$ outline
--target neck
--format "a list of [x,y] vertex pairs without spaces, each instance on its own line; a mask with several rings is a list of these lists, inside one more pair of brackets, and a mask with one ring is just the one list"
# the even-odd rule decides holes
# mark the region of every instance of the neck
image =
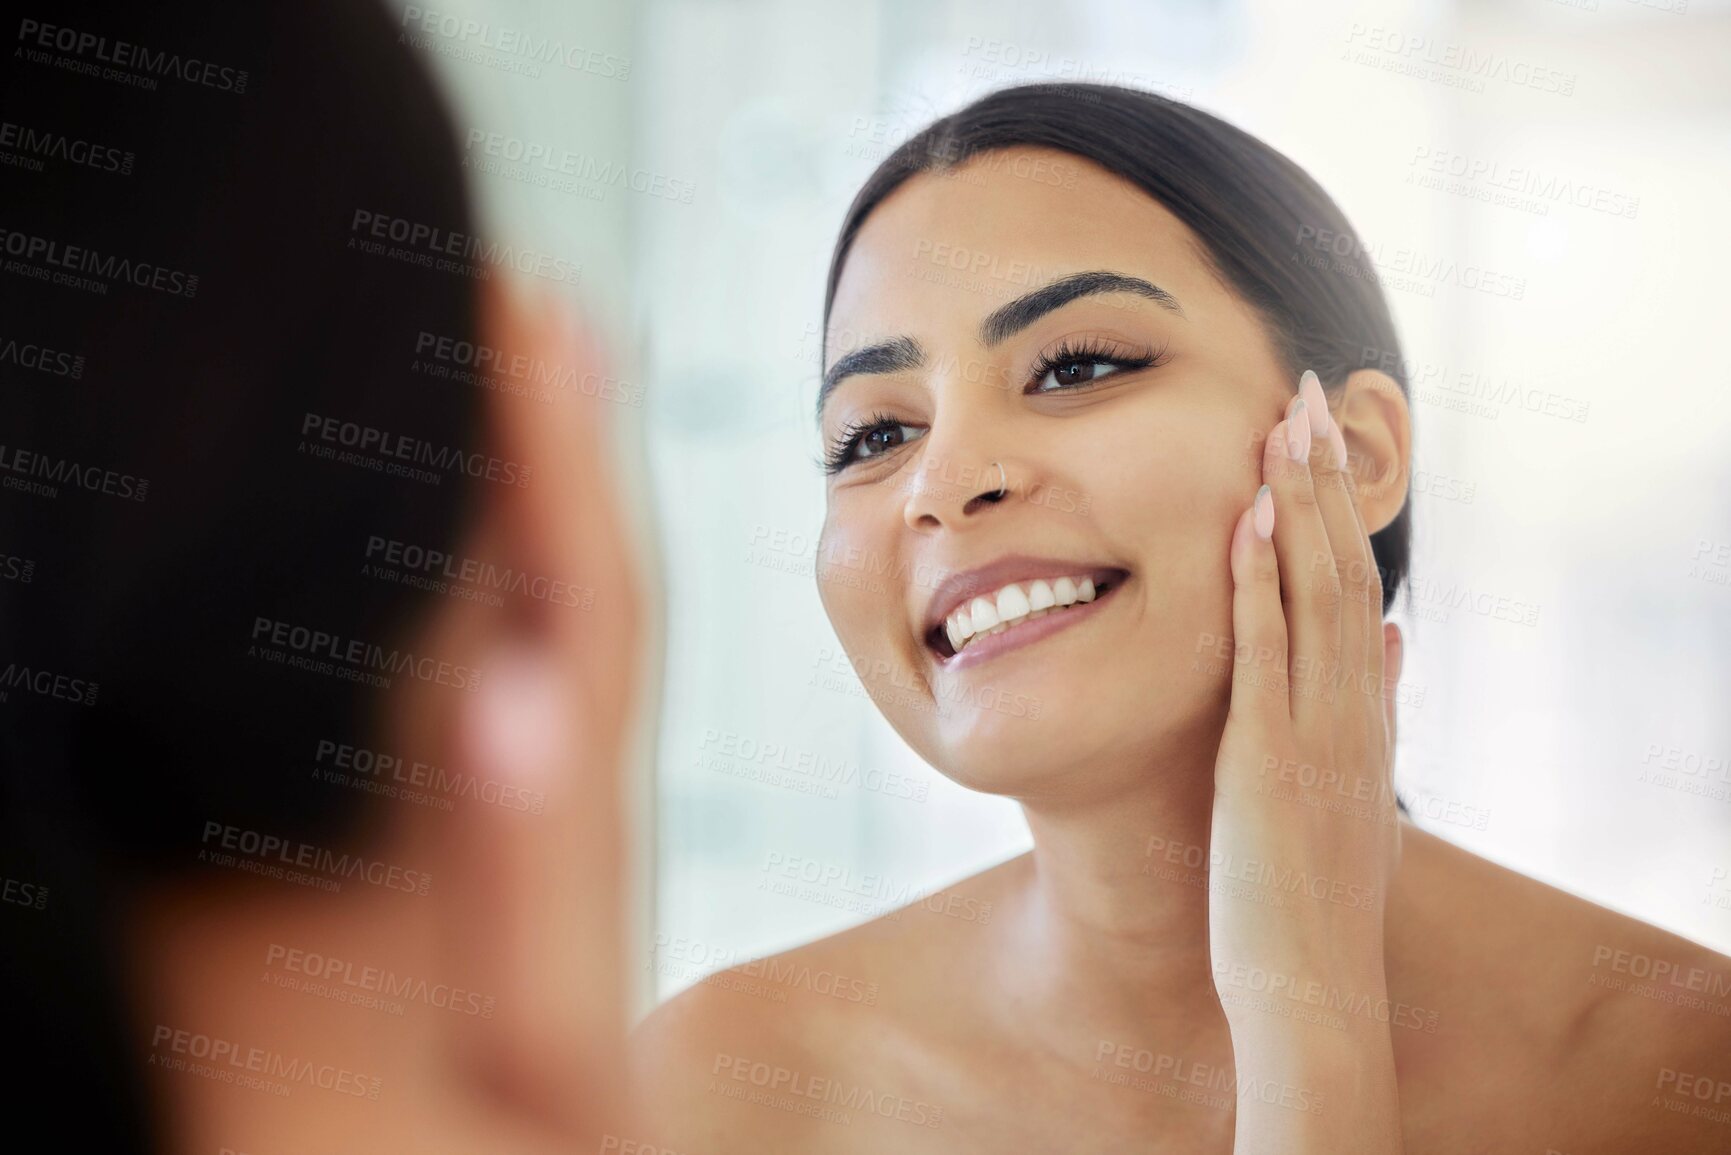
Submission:
[[1090,1031],[1089,1046],[1120,1042],[1162,1053],[1188,1049],[1180,1058],[1210,1063],[1229,1051],[1224,1018],[1213,988],[1208,927],[1208,851],[1213,799],[1213,750],[1177,762],[1163,760],[1159,775],[1146,775],[1131,788],[1104,796],[1022,802],[1035,844],[1017,908],[1004,929],[1018,940],[1006,956],[1017,988],[1048,1004],[1068,1032]]

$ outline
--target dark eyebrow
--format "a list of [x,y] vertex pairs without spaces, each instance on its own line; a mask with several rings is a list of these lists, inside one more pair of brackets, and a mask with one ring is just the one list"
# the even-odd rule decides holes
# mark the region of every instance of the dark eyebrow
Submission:
[[817,401],[817,412],[820,420],[829,395],[846,377],[858,374],[884,374],[918,368],[924,364],[925,354],[919,343],[910,337],[901,336],[852,351],[837,360],[824,376]]
[[1141,278],[1104,270],[1078,273],[1059,279],[1010,302],[996,310],[983,321],[979,331],[982,344],[991,347],[1020,331],[1047,314],[1083,297],[1111,293],[1130,293],[1150,299],[1180,316],[1185,316],[1176,298],[1160,287]]
[[[1146,298],[1181,317],[1185,315],[1177,299],[1164,289],[1144,279],[1110,271],[1100,270],[1072,274],[1047,284],[1004,305],[985,318],[979,329],[981,343],[993,347],[1051,312],[1083,297],[1126,292]],[[858,374],[882,374],[918,368],[924,364],[924,351],[915,339],[903,336],[854,350],[841,358],[825,373],[815,408],[820,422],[829,395],[845,378]]]

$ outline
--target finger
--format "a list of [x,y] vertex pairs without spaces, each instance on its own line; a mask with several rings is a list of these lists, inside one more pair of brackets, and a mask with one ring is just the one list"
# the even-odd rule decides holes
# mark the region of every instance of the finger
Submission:
[[1387,743],[1388,762],[1391,772],[1397,739],[1397,722],[1396,689],[1398,685],[1404,660],[1404,639],[1399,626],[1391,621],[1383,624],[1382,637],[1383,668],[1386,681],[1383,691],[1383,704]]
[[1248,726],[1252,734],[1268,734],[1290,725],[1290,706],[1287,684],[1287,628],[1281,600],[1279,566],[1272,540],[1275,530],[1276,512],[1269,486],[1263,485],[1235,525],[1230,548],[1230,566],[1234,583],[1233,608],[1234,670],[1228,725]]
[[[1359,768],[1356,772],[1376,777],[1380,799],[1392,809],[1394,804],[1392,776],[1394,758],[1393,713],[1393,687],[1385,681],[1387,648],[1384,634],[1382,582],[1359,505],[1356,483],[1342,432],[1332,413],[1324,411],[1328,419],[1323,438],[1327,448],[1318,456],[1319,505],[1327,518],[1343,585],[1343,654],[1351,655],[1355,636],[1362,637],[1362,660],[1344,666],[1337,681],[1343,691],[1335,729],[1350,742],[1362,740],[1363,748],[1351,748],[1348,759]],[[1307,371],[1300,392],[1320,393],[1320,382]],[[1381,701],[1373,707],[1371,696]]]
[[1317,755],[1327,751],[1333,716],[1327,676],[1338,667],[1340,602],[1326,529],[1320,517],[1307,461],[1311,447],[1310,423],[1305,414],[1306,401],[1296,396],[1288,407],[1289,417],[1273,427],[1264,448],[1263,472],[1274,499],[1278,528],[1274,538],[1290,642],[1291,714],[1296,729]]
[[1381,650],[1380,639],[1381,606],[1380,583],[1346,463],[1344,439],[1329,409],[1317,375],[1308,369],[1301,377],[1300,394],[1305,400],[1315,449],[1311,464],[1318,511],[1324,526],[1340,593],[1339,656],[1345,665],[1335,671],[1333,679],[1340,711],[1364,708],[1357,696],[1380,693]]
[[1354,565],[1355,573],[1363,573],[1363,602],[1366,637],[1366,666],[1371,692],[1380,694],[1384,690],[1385,652],[1380,637],[1384,616],[1384,592],[1381,573],[1363,516],[1356,480],[1341,432],[1337,423],[1331,431],[1333,450],[1339,460],[1347,463],[1342,473],[1347,506],[1354,515],[1357,541],[1363,561]]

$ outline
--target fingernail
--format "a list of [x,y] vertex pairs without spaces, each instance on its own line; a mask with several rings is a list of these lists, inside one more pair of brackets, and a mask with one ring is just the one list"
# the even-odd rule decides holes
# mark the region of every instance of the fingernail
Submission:
[[1336,422],[1331,421],[1328,433],[1328,439],[1334,458],[1334,466],[1336,470],[1343,472],[1347,471],[1348,463],[1347,452],[1343,437]]
[[1258,489],[1254,502],[1253,520],[1255,532],[1260,539],[1266,541],[1271,539],[1274,527],[1274,508],[1270,486],[1265,483]]
[[1332,424],[1326,398],[1317,375],[1312,370],[1306,369],[1301,376],[1299,395],[1305,400],[1307,410],[1310,416],[1310,430],[1314,438],[1325,438]]
[[1302,397],[1296,398],[1291,408],[1291,417],[1286,423],[1287,453],[1293,462],[1306,461],[1309,455],[1312,441],[1312,432],[1310,423],[1306,416],[1308,406]]

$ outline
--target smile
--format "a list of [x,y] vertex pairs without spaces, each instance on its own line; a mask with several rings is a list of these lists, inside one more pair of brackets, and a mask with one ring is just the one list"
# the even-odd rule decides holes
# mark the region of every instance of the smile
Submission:
[[1128,573],[1116,567],[1061,576],[1008,583],[964,600],[948,613],[941,624],[927,633],[926,642],[948,668],[975,664],[999,653],[1029,644],[1092,615],[1128,577]]

